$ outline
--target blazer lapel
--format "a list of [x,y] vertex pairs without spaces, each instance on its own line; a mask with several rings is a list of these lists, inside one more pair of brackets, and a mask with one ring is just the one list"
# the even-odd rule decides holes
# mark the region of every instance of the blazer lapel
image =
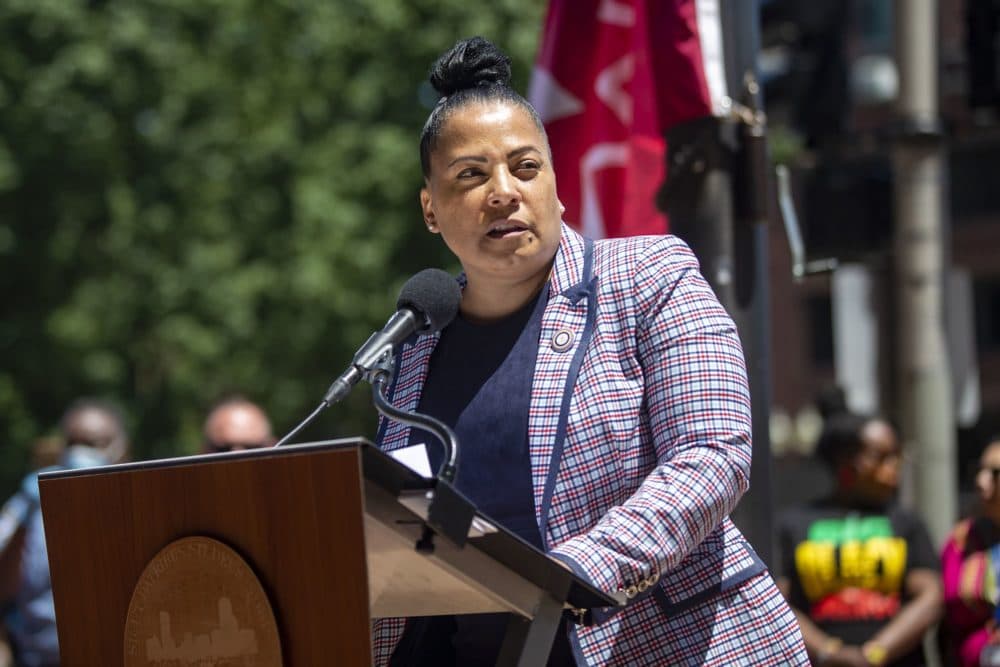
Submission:
[[593,331],[593,323],[596,316],[596,285],[591,276],[592,243],[563,224],[562,238],[553,267],[548,304],[544,313],[532,389],[529,418],[529,444],[536,515],[543,541],[548,549],[547,526],[549,509],[564,445],[571,395],[582,360]]
[[[389,400],[394,406],[411,412],[417,408],[423,386],[427,377],[430,357],[440,337],[440,333],[433,334],[416,338],[412,344],[404,344],[397,360],[397,374],[390,392]],[[410,427],[394,420],[383,419],[384,429],[377,440],[381,449],[385,451],[391,451],[406,446],[409,439]]]

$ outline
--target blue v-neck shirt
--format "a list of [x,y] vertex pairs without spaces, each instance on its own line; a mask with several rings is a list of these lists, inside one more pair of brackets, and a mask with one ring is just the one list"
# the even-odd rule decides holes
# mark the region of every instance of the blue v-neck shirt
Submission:
[[[460,445],[457,486],[484,514],[539,548],[543,548],[535,516],[528,442],[528,412],[543,311],[547,300],[543,289],[540,295],[511,315],[499,321],[481,324],[469,322],[460,315],[443,332],[429,363],[429,370],[417,411],[436,417],[454,429]],[[432,470],[438,470],[443,458],[443,448],[430,434],[416,428],[410,436],[410,444],[426,443]]]

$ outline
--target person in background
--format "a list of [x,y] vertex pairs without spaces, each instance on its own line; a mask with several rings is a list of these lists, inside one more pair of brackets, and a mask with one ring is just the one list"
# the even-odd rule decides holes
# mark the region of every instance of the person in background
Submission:
[[981,656],[1000,653],[1000,630],[995,619],[1000,592],[997,585],[1000,580],[1000,434],[988,441],[981,455],[975,483],[979,498],[979,507],[975,516],[960,521],[953,530],[942,550],[942,575],[946,613],[942,625],[942,636],[947,664],[965,667],[975,667],[981,664],[992,664],[987,660],[981,660]]
[[63,441],[62,454],[57,464],[30,474],[23,481],[20,490],[5,503],[0,513],[0,595],[5,608],[4,622],[17,664],[23,667],[48,667],[60,664],[55,616],[42,517],[39,501],[38,472],[84,468],[120,462],[128,456],[129,442],[122,413],[110,403],[97,399],[85,398],[76,401],[67,409],[60,422],[60,433]]
[[[564,224],[547,137],[535,109],[509,86],[511,61],[491,43],[479,37],[460,41],[434,64],[430,82],[442,96],[425,124],[419,148],[425,183],[420,195],[423,222],[429,233],[438,234],[462,265],[460,314],[437,335],[420,337],[401,350],[391,399],[397,407],[433,415],[453,427],[464,446],[455,483],[485,514],[604,591],[621,593],[627,605],[593,611],[578,623],[565,618],[557,632],[547,665],[803,665],[808,663],[796,621],[765,567],[728,516],[747,487],[751,455],[750,409],[742,349],[734,325],[698,271],[697,259],[675,236],[652,236],[591,241]],[[506,620],[502,614],[377,620],[373,630],[374,664],[475,667],[496,664]],[[429,441],[402,423],[382,420],[376,440],[386,452]],[[429,449],[432,470],[442,463],[440,448]]]
[[894,505],[901,463],[901,448],[894,428],[883,419],[842,412],[829,416],[817,445],[817,453],[829,467],[836,481],[831,497],[783,512],[778,521],[779,558],[778,583],[797,614],[805,642],[814,664],[824,666],[925,665],[921,639],[940,617],[942,596],[936,552],[923,522],[915,515]]
[[275,442],[270,421],[261,407],[241,396],[232,396],[217,402],[209,412],[203,428],[203,436],[202,453],[215,453],[246,450],[272,446]]

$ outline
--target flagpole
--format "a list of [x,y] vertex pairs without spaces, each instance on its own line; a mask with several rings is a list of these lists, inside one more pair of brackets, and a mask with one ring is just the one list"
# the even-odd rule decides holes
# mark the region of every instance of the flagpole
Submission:
[[732,516],[766,564],[773,564],[773,502],[769,427],[771,398],[768,234],[767,229],[768,169],[764,118],[761,109],[761,94],[757,85],[756,56],[759,50],[759,9],[757,0],[718,0],[728,99],[724,100],[722,113],[673,126],[667,133],[668,179],[659,193],[658,202],[668,213],[672,232],[684,239],[698,256],[705,277],[737,325],[743,343],[751,397],[753,449],[750,487]]

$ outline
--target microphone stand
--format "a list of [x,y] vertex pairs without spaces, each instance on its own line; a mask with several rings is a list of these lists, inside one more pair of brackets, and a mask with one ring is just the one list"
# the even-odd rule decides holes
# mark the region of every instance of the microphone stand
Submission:
[[[424,429],[434,435],[444,446],[445,456],[436,478],[452,485],[457,472],[458,446],[457,436],[451,428],[439,420],[431,416],[402,410],[390,404],[385,396],[389,384],[394,371],[394,357],[391,347],[383,347],[378,358],[369,362],[372,366],[370,370],[362,371],[353,366],[360,379],[368,381],[372,386],[373,401],[378,412],[387,418]],[[347,392],[334,393],[332,389],[314,411],[277,442],[274,447],[284,446],[307,425],[313,421],[322,411],[345,396]]]
[[435,532],[439,533],[460,548],[465,544],[475,513],[475,507],[455,486],[454,480],[457,472],[458,445],[457,436],[451,428],[432,416],[402,410],[390,404],[385,395],[394,370],[394,357],[390,354],[380,358],[365,376],[372,386],[373,401],[378,411],[387,418],[396,420],[402,423],[424,429],[434,435],[445,446],[444,459],[435,479],[433,499],[428,508],[428,514],[420,537],[415,545],[416,550],[425,553],[433,553]]
[[[455,478],[457,471],[458,447],[457,436],[450,427],[432,416],[402,410],[390,404],[384,395],[393,375],[395,362],[391,346],[382,350],[381,356],[371,361],[371,369],[357,369],[358,380],[365,380],[372,385],[374,403],[378,411],[387,418],[424,429],[436,437],[444,447],[444,460],[434,480],[433,502],[428,506],[428,513],[422,536],[416,544],[417,550],[426,553],[434,552],[434,531],[439,532],[460,548],[467,540],[469,528],[475,515],[475,507],[455,486]],[[276,443],[275,447],[283,446],[332,403],[329,393],[311,414]],[[341,394],[334,398],[338,400],[347,394]]]
[[453,483],[457,470],[458,446],[457,437],[453,430],[441,421],[431,416],[402,410],[390,404],[385,396],[392,372],[392,356],[387,359],[383,358],[369,374],[369,380],[372,385],[373,400],[377,410],[384,416],[408,425],[421,428],[433,434],[444,446],[445,456],[437,475],[438,479]]

